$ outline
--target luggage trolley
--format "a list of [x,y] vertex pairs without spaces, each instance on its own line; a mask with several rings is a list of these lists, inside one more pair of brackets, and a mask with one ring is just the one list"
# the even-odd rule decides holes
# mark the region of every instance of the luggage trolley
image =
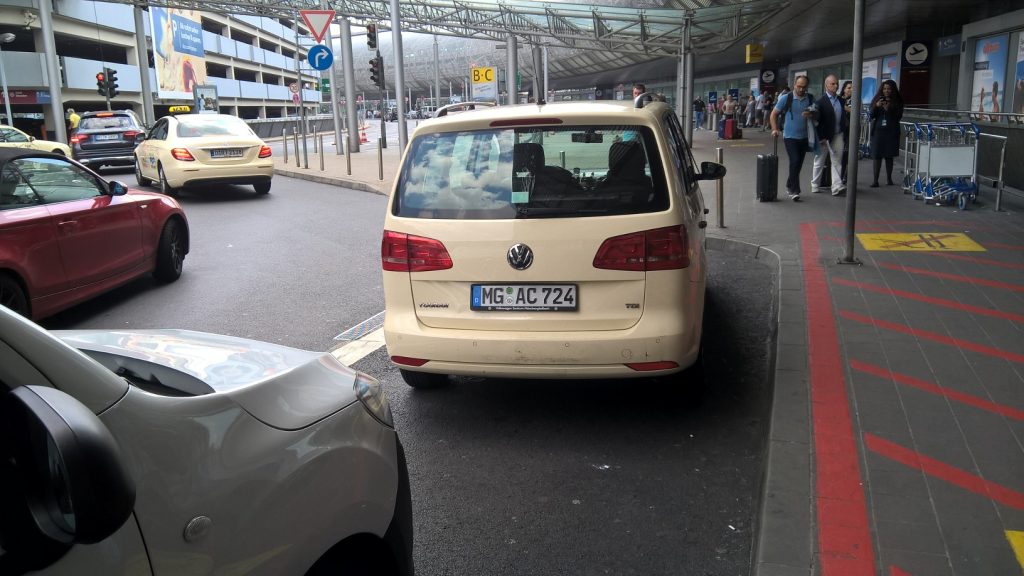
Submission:
[[918,179],[918,153],[920,140],[919,136],[921,132],[917,124],[910,122],[900,122],[901,130],[903,134],[903,139],[904,147],[902,151],[904,160],[902,188],[904,194],[908,194],[913,193]]
[[976,169],[978,137],[979,131],[973,123],[937,123],[916,126],[916,167],[917,175],[912,192],[914,198],[933,201],[937,204],[956,205],[962,210],[977,199]]

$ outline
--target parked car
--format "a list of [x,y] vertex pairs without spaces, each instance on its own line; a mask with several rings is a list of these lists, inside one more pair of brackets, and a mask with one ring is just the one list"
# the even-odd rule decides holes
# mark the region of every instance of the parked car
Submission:
[[67,156],[71,156],[71,150],[69,146],[59,142],[38,139],[16,128],[9,126],[0,124],[0,147],[23,148],[50,152]]
[[381,252],[386,309],[384,328],[388,353],[409,385],[422,388],[445,383],[448,374],[524,378],[641,377],[677,373],[699,362],[706,281],[705,212],[698,181],[723,177],[726,168],[708,161],[697,169],[676,114],[664,103],[631,104],[603,102],[487,107],[449,116],[447,108],[416,127],[391,193],[385,218]]
[[362,574],[408,576],[413,575],[411,503],[406,463],[387,400],[377,380],[340,364],[332,355],[220,335],[174,330],[132,330],[48,332],[0,305],[0,532],[0,565],[4,574],[170,574],[182,576],[209,574]]
[[159,281],[172,282],[181,275],[185,256],[190,248],[187,218],[175,199],[157,193],[129,190],[125,184],[104,179],[83,165],[63,156],[26,149],[0,148],[0,304],[31,318],[40,319],[152,272]]
[[130,166],[133,161],[133,151],[145,134],[145,126],[134,111],[126,109],[115,111],[90,111],[81,113],[79,124],[69,138],[74,158],[80,162],[95,169],[105,166]]
[[274,169],[271,148],[253,132],[249,125],[238,117],[222,114],[191,114],[187,112],[169,115],[158,120],[135,151],[134,163],[137,182],[141,187],[155,183],[164,194],[173,195],[181,188],[215,184],[251,184],[257,194],[269,194]]

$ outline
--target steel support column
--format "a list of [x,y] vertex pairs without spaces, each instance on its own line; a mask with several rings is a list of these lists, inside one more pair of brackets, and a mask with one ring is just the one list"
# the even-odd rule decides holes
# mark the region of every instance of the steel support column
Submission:
[[155,122],[154,102],[150,81],[148,59],[148,47],[142,9],[136,5],[133,9],[136,42],[137,60],[140,75],[143,106],[143,122],[148,127],[152,126]]
[[517,103],[517,93],[516,80],[518,69],[518,40],[515,35],[509,34],[506,46],[507,54],[506,85],[506,91],[507,95],[506,102],[507,105]]
[[856,204],[858,169],[858,148],[855,143],[859,142],[860,124],[860,113],[862,102],[861,92],[863,57],[863,43],[865,4],[864,0],[854,0],[853,61],[852,65],[853,75],[853,89],[850,119],[849,140],[850,144],[846,152],[848,156],[847,179],[846,214],[844,232],[845,248],[841,263],[852,264],[859,263],[854,256],[854,237],[856,213]]
[[356,101],[350,21],[346,18],[341,18],[340,23],[341,42],[340,47],[342,55],[345,90],[346,110],[346,116],[348,127],[347,149],[353,152],[359,152],[360,148],[359,126],[356,107]]
[[408,143],[408,139],[406,111],[402,95],[405,93],[404,70],[404,57],[402,44],[399,0],[390,0],[391,14],[392,36],[395,64],[395,81],[396,103],[398,115],[398,132],[400,152],[405,150]]
[[[50,105],[54,123],[55,140],[62,142],[68,142],[63,106],[62,87],[63,83],[58,64],[58,58],[55,46],[53,23],[52,15],[53,7],[51,0],[39,0],[39,16],[43,41],[47,76],[51,100]],[[13,124],[13,117],[10,122]]]

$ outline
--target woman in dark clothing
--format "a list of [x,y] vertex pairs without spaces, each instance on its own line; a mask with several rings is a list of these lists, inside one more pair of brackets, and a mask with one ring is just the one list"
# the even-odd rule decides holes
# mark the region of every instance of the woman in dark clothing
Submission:
[[904,105],[897,86],[893,80],[889,79],[883,82],[878,92],[871,101],[869,115],[872,128],[870,144],[870,153],[873,159],[873,182],[870,187],[879,187],[878,179],[883,157],[886,164],[887,184],[892,185],[893,158],[899,154],[900,121],[902,117]]
[[840,173],[842,182],[845,186],[847,180],[848,154],[851,145],[849,136],[850,120],[850,116],[852,109],[852,81],[847,80],[843,84],[839,92],[839,97],[842,102],[844,112],[841,116],[841,128],[843,136],[844,146],[844,152],[842,156]]

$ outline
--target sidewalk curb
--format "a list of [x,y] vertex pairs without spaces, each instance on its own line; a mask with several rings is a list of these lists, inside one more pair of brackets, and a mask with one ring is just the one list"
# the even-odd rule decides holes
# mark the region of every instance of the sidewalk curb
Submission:
[[806,368],[807,348],[802,271],[798,262],[790,261],[772,248],[734,238],[707,236],[707,249],[739,253],[764,262],[774,269],[776,283],[772,301],[775,324],[769,346],[769,384],[772,388],[768,434],[759,495],[758,511],[754,518],[756,539],[753,543],[751,572],[752,576],[808,576],[812,573],[815,538],[813,532],[812,459],[809,380]]
[[[296,170],[286,170],[275,166],[274,173],[277,175],[325,184],[386,196],[387,195],[384,191],[362,181],[352,179],[352,180],[327,176],[322,176],[307,172]],[[384,187],[384,181],[381,181],[381,186]]]

